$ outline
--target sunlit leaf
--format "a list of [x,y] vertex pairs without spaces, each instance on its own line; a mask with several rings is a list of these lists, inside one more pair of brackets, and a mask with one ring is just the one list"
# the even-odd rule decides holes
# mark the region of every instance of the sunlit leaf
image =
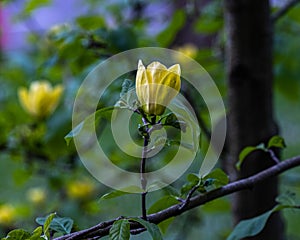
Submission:
[[192,183],[195,184],[197,184],[200,180],[199,176],[197,174],[191,173],[187,175],[187,180]]
[[22,229],[18,229],[10,231],[7,235],[8,236],[3,239],[7,240],[28,240],[26,239],[30,238],[31,234],[28,232]]
[[221,187],[229,183],[229,178],[227,174],[222,170],[218,168],[214,170],[208,174],[203,178],[204,184],[205,186],[205,182],[210,180],[211,179],[212,179],[212,183],[208,185],[212,185],[212,184],[217,188]]
[[50,4],[51,2],[51,0],[31,0],[27,1],[25,6],[24,11],[25,14],[29,14],[34,10],[40,7],[46,6]]
[[285,142],[283,138],[279,136],[273,136],[268,142],[267,148],[275,147],[280,148],[285,148],[286,146]]
[[103,200],[115,198],[125,195],[127,195],[139,192],[142,193],[143,191],[143,189],[137,186],[128,186],[128,187],[121,189],[124,191],[119,190],[115,190],[111,192],[107,193],[102,196],[101,196],[100,200]]
[[96,15],[90,15],[86,16],[81,16],[77,18],[76,19],[76,23],[82,28],[86,30],[92,30],[97,29],[104,26],[105,25],[105,21],[102,16]]
[[36,228],[31,235],[30,240],[38,240],[43,239],[41,236],[43,231],[42,227],[40,226]]
[[53,219],[56,215],[56,213],[53,213],[51,214],[45,219],[43,227],[44,235],[47,236],[47,239],[50,239],[50,232],[49,234],[50,225]]

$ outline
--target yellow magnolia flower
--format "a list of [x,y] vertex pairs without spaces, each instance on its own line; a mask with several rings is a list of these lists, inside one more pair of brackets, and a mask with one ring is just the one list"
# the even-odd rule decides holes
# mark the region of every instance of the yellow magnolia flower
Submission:
[[27,199],[31,202],[35,204],[40,204],[44,202],[46,198],[46,193],[44,189],[39,187],[33,187],[35,188],[30,188],[27,192]]
[[25,111],[26,111],[33,116],[40,118],[43,118],[48,116],[54,111],[58,104],[60,97],[62,93],[63,89],[62,85],[59,85],[53,88],[52,87],[49,82],[45,81],[35,81],[30,85],[29,92],[25,87],[21,87],[18,92],[20,102]]
[[158,116],[163,114],[166,107],[171,101],[179,92],[181,83],[180,78],[181,70],[179,64],[175,64],[169,68],[159,62],[153,62],[145,68],[141,60],[139,60],[137,73],[136,78],[136,91],[138,99],[139,100],[143,110],[146,114]]
[[82,180],[84,181],[75,181],[70,183],[67,188],[67,193],[69,197],[77,199],[85,198],[89,196],[94,192],[95,188],[94,184],[91,182],[87,180]]
[[2,204],[4,205],[0,205],[0,224],[4,224],[5,225],[9,224],[15,219],[16,215],[16,210],[12,205],[6,204]]
[[197,54],[198,50],[198,49],[195,45],[191,44],[186,44],[182,46],[175,49],[176,50],[191,58],[195,58]]

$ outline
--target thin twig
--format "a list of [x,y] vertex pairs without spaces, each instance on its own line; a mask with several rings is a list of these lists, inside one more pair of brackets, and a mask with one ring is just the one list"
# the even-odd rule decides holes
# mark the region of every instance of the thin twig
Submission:
[[147,186],[147,180],[145,176],[146,168],[147,153],[147,149],[149,142],[149,129],[147,125],[147,121],[143,116],[142,119],[146,129],[146,136],[144,136],[144,142],[142,154],[141,164],[140,168],[141,186],[143,190],[143,193],[141,194],[142,202],[142,218],[146,220],[147,220],[146,200],[147,190],[146,191]]
[[[202,195],[198,195],[194,197],[192,197],[183,210],[181,209],[182,203],[177,204],[165,209],[161,211],[147,216],[147,221],[157,224],[165,220],[179,215],[189,210],[202,205],[206,203],[211,201],[236,192],[247,189],[251,189],[261,182],[267,179],[280,174],[286,171],[295,167],[300,166],[300,155],[292,158],[285,160],[275,165],[252,176],[247,178],[236,181],[226,185],[221,188],[208,192]],[[91,228],[77,232],[66,235],[55,239],[56,240],[78,240],[83,239],[87,237],[102,237],[109,234],[109,230],[111,226],[116,219],[101,223]],[[134,223],[130,223],[131,231],[142,228],[139,224]]]
[[269,149],[266,151],[268,151],[272,159],[276,164],[280,163],[280,161],[278,157],[276,155],[273,150]]
[[180,210],[182,210],[186,207],[195,191],[199,188],[199,185],[198,184],[194,186],[189,192],[186,198],[182,203],[182,204],[179,209]]
[[139,229],[134,229],[129,232],[133,235],[137,235],[147,230],[144,228],[137,228]]
[[300,0],[291,0],[289,1],[282,7],[276,12],[271,16],[271,19],[273,23],[275,22],[283,16],[290,10],[300,2]]

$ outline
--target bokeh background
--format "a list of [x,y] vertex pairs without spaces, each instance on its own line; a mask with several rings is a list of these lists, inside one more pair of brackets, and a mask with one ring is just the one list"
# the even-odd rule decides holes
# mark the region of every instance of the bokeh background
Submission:
[[[75,147],[72,143],[67,147],[64,137],[71,129],[71,122],[73,102],[80,84],[93,67],[116,53],[138,47],[154,46],[174,49],[182,52],[198,61],[210,74],[218,86],[226,104],[227,92],[225,77],[224,48],[226,40],[224,32],[223,2],[218,0],[205,1],[129,0],[115,0],[111,1],[97,0],[30,0],[26,1],[13,0],[0,2],[0,18],[1,36],[0,55],[1,59],[0,78],[0,236],[4,237],[9,230],[16,228],[34,229],[37,224],[34,219],[56,211],[61,216],[71,217],[74,221],[74,229],[81,229],[120,215],[140,215],[140,199],[138,195],[130,195],[108,200],[100,200],[101,195],[109,191],[107,187],[96,181],[86,170],[77,156]],[[300,83],[299,79],[300,67],[300,46],[298,37],[300,33],[300,6],[296,6],[276,23],[274,34],[274,95],[276,119],[288,147],[282,154],[284,159],[299,154],[300,134]],[[233,228],[230,213],[230,198],[222,198],[193,211],[184,214],[171,223],[165,234],[165,239],[196,239],[200,236],[204,239],[224,239]],[[18,92],[21,87],[29,87],[32,81],[48,80],[53,86],[62,85],[64,89],[56,109],[44,119],[38,119],[25,111],[19,101]],[[300,177],[298,169],[287,172],[281,179],[281,193],[295,193],[297,199],[300,193]],[[288,239],[300,240],[299,220],[300,216],[298,212],[288,210],[284,212]],[[107,97],[101,99],[100,105],[106,106],[118,100],[121,86],[119,81],[108,89]],[[149,206],[164,193],[156,192],[149,195]],[[286,1],[272,1],[272,6],[274,11],[281,7]],[[208,123],[209,116],[203,105],[202,118]],[[185,181],[185,175],[174,184],[179,185]],[[205,149],[207,140],[203,136],[201,145]],[[111,154],[117,159],[119,153],[112,150]],[[148,238],[146,233],[135,239]],[[197,103],[201,108],[203,103]]]

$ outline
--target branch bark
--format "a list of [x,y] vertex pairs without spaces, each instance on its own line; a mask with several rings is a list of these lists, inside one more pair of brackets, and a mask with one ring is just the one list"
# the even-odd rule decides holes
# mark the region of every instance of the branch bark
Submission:
[[[283,172],[295,167],[300,166],[300,155],[295,157],[291,158],[277,164],[250,177],[233,182],[223,187],[209,192],[205,194],[192,197],[186,206],[182,209],[182,203],[177,204],[170,207],[159,212],[152,214],[148,215],[148,221],[157,224],[165,220],[179,215],[187,211],[200,206],[206,203],[211,201],[233,193],[248,189],[252,189],[257,185],[264,181],[280,174]],[[53,239],[56,240],[70,240],[91,239],[95,237],[102,237],[108,235],[113,222],[123,217],[119,217],[119,218],[100,223],[88,229],[76,232],[63,236]],[[133,222],[131,224],[131,229],[134,233],[143,231],[140,224]]]

